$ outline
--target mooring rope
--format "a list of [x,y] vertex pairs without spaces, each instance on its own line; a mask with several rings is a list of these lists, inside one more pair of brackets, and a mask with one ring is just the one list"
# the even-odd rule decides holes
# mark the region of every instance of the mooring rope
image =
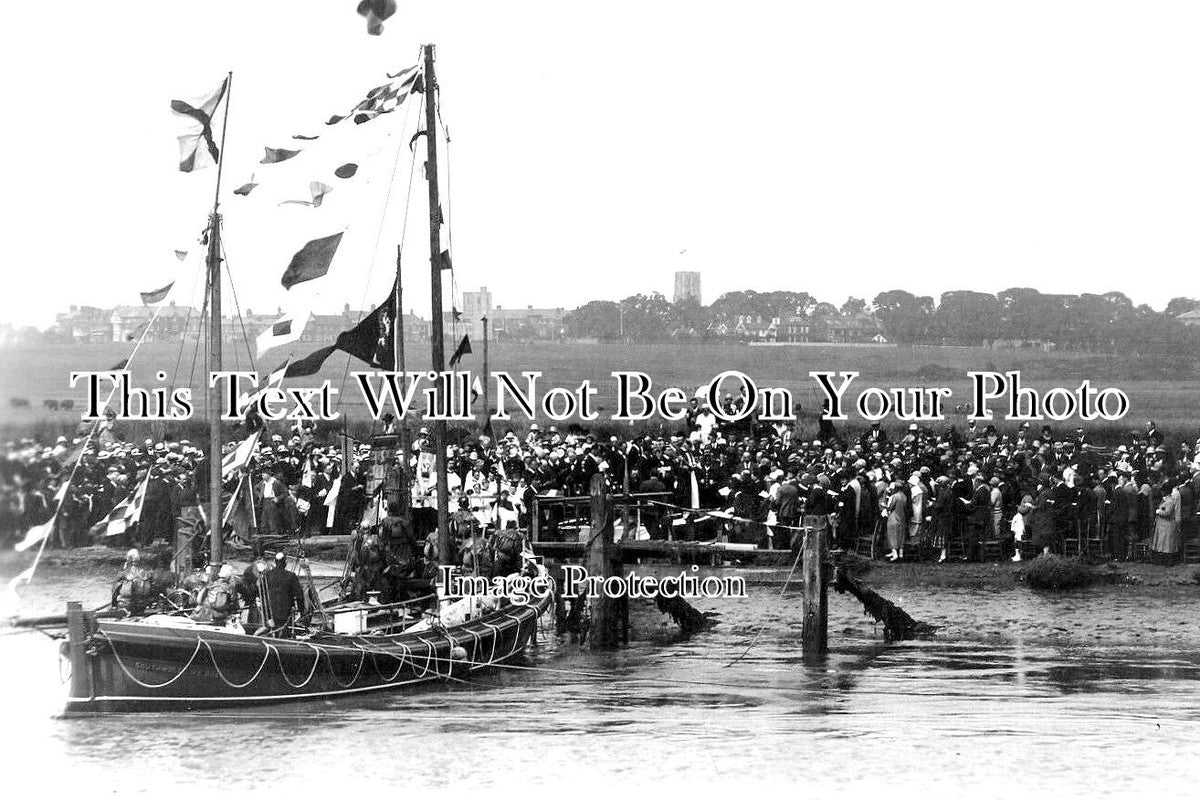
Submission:
[[200,651],[204,640],[197,636],[196,646],[193,652],[178,674],[163,683],[157,684],[151,684],[140,680],[126,667],[110,637],[106,634],[101,634],[113,652],[114,658],[119,667],[129,679],[142,688],[151,689],[163,688],[172,684],[180,678],[191,666]]
[[[758,627],[752,640],[745,650],[737,657],[722,668],[727,668],[736,664],[744,658],[757,643],[760,636],[766,625],[765,620]],[[800,560],[803,553],[803,549],[799,549],[790,571],[781,589],[780,596],[780,600],[784,595],[788,585]]]
[[270,644],[266,644],[267,647],[274,651],[280,670],[280,675],[289,686],[296,689],[302,689],[312,680],[320,660],[320,652],[318,648],[314,647],[310,644],[308,646],[317,651],[313,664],[308,676],[302,683],[298,684],[293,683],[287,674],[282,662],[282,657],[277,647]]
[[247,687],[257,679],[265,667],[270,657],[270,649],[264,645],[264,657],[258,668],[255,672],[248,680],[241,684],[237,684],[226,677],[218,665],[215,654],[209,642],[201,638],[208,650],[209,656],[217,676],[228,686],[235,689],[241,689]]

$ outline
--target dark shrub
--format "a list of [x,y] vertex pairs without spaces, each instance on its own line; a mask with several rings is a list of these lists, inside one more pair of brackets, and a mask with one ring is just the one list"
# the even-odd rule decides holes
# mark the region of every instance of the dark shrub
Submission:
[[1091,569],[1076,559],[1065,559],[1055,555],[1041,555],[1029,563],[1024,573],[1024,580],[1033,588],[1046,590],[1061,591],[1081,588],[1093,583],[1093,574]]

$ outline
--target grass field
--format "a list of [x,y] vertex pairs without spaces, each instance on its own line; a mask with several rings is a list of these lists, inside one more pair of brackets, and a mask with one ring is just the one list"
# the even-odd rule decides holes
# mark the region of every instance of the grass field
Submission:
[[[945,409],[951,421],[966,422],[953,407],[970,403],[967,370],[1021,370],[1024,385],[1044,391],[1059,385],[1073,390],[1085,378],[1098,388],[1113,386],[1124,390],[1131,399],[1130,411],[1122,423],[1096,423],[1110,433],[1144,425],[1146,418],[1156,419],[1164,430],[1194,436],[1200,428],[1200,376],[1194,355],[1165,362],[1135,357],[938,347],[889,347],[847,346],[757,347],[709,344],[650,346],[574,343],[494,343],[491,348],[491,370],[539,370],[544,374],[538,388],[575,387],[586,378],[599,390],[595,403],[603,422],[614,412],[615,383],[611,371],[639,369],[651,375],[657,389],[677,385],[689,394],[723,370],[741,370],[761,385],[791,388],[809,424],[822,399],[809,370],[859,371],[860,375],[848,394],[852,397],[866,387],[949,387],[954,392]],[[70,371],[106,369],[129,355],[129,344],[76,345],[47,345],[0,349],[0,433],[7,437],[60,428],[77,421],[86,397],[82,387],[70,388]],[[178,343],[145,344],[132,367],[134,384],[148,389],[163,385],[154,378],[159,369],[193,389],[197,420],[203,416],[203,354],[193,366],[193,345],[181,349]],[[312,387],[327,379],[342,390],[339,410],[352,421],[370,419],[353,379],[345,380],[348,357],[335,353],[319,375],[287,383]],[[227,346],[227,369],[249,369],[249,359],[245,347]],[[52,412],[43,407],[44,399],[75,400],[76,410]],[[409,349],[409,365],[428,364],[428,346]],[[479,352],[464,359],[462,369],[481,370]],[[276,366],[283,356],[270,353],[261,372]],[[30,408],[14,408],[10,401],[13,397],[29,399]],[[365,368],[356,361],[349,369]]]

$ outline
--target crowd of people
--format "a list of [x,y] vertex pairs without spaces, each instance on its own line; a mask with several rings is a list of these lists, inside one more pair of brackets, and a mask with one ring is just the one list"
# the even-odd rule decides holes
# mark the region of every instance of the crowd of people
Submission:
[[[586,496],[594,474],[604,474],[611,490],[652,496],[630,536],[712,539],[771,549],[793,548],[803,527],[828,528],[833,546],[888,558],[992,559],[1087,551],[1112,558],[1178,559],[1198,532],[1197,495],[1200,490],[1199,442],[1180,441],[1169,446],[1152,421],[1130,432],[1122,443],[1096,446],[1083,428],[1064,433],[1025,423],[1002,432],[992,425],[912,426],[896,435],[876,424],[852,435],[822,419],[814,430],[798,422],[761,424],[752,417],[727,423],[695,399],[682,426],[677,430],[620,437],[553,425],[466,438],[447,448],[451,518],[460,560],[481,557],[475,533],[531,529],[536,497]],[[110,539],[112,510],[144,480],[147,488],[139,522],[123,534],[136,547],[157,538],[195,542],[199,559],[206,526],[207,464],[203,449],[187,441],[120,442],[109,436],[72,440],[7,442],[0,470],[0,535],[10,542],[55,513],[55,493],[70,476],[70,484],[55,518],[52,545],[72,547]],[[245,474],[232,475],[225,492],[249,485],[251,511],[225,520],[233,535],[262,550],[262,543],[330,533],[353,534],[382,553],[394,546],[381,526],[388,517],[418,515],[436,504],[435,453],[427,428],[417,431],[408,451],[382,461],[365,441],[348,447],[334,435],[321,441],[310,427],[280,433],[262,432]],[[402,571],[410,575],[437,553],[427,522],[413,527],[417,556],[405,557]],[[566,536],[563,508],[544,503],[536,523],[541,540]],[[736,411],[740,399],[725,397],[725,411]],[[406,482],[412,495],[398,496]]]

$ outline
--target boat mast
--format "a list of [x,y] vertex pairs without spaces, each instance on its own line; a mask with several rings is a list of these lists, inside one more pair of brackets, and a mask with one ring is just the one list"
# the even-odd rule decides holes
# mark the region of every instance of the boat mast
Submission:
[[[394,351],[393,370],[400,373],[402,390],[407,386],[403,316],[402,261],[402,243],[397,246],[396,265],[396,276],[394,290]],[[411,452],[407,423],[403,418],[398,423],[400,461],[399,468],[400,506],[403,512],[409,511],[411,506],[411,488],[408,475]]]
[[[207,262],[210,312],[209,329],[210,373],[222,371],[221,267],[219,195],[224,156],[232,77],[231,71],[227,78],[225,105],[221,141],[218,155],[216,188],[214,194],[213,210],[210,216]],[[209,491],[210,565],[218,565],[222,559],[222,505],[221,500],[222,478],[222,432],[219,391],[215,385],[210,385],[206,410],[209,426]]]
[[[423,47],[424,57],[424,86],[426,105],[426,133],[427,151],[426,172],[429,200],[430,234],[432,341],[432,371],[440,375],[445,369],[441,271],[443,267],[440,240],[441,211],[439,202],[436,141],[436,108],[437,86],[434,69],[434,45],[426,43]],[[448,492],[446,440],[447,425],[444,419],[434,420],[434,440],[436,475],[437,513],[437,525],[439,536],[439,562],[450,565],[453,561],[452,546],[448,523]],[[446,398],[439,398],[439,410],[444,404]]]

